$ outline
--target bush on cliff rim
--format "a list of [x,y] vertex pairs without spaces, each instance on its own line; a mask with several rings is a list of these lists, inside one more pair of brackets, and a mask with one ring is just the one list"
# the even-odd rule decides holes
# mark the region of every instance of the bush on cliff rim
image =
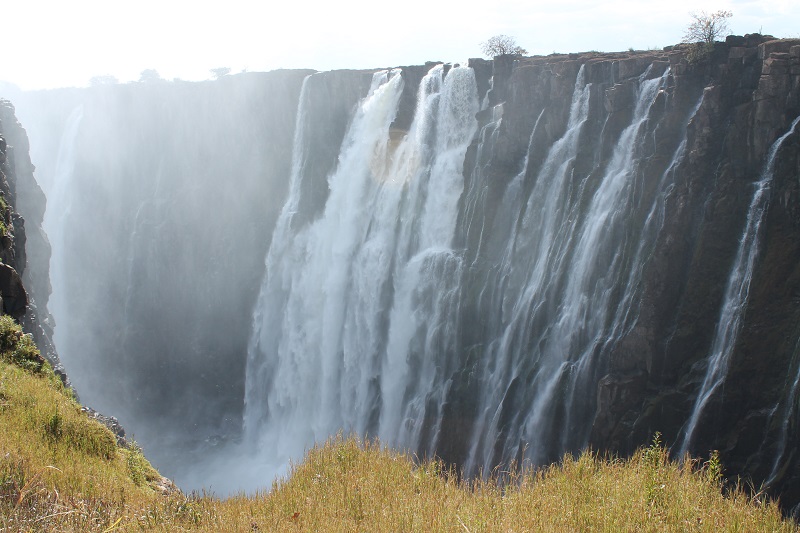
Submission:
[[34,373],[46,375],[52,371],[35,345],[30,335],[23,334],[21,327],[8,315],[1,315],[0,320],[0,359],[19,366]]

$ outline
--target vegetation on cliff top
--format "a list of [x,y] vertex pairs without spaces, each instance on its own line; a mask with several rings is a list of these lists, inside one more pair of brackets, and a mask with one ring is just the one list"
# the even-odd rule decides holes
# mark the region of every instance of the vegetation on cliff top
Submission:
[[667,451],[657,442],[626,460],[604,458],[588,451],[577,458],[566,455],[561,463],[542,470],[496,471],[493,480],[465,482],[438,461],[416,461],[407,455],[387,450],[377,443],[339,437],[309,451],[303,463],[293,466],[287,479],[273,482],[270,492],[221,500],[211,495],[187,495],[158,489],[159,476],[136,448],[118,448],[110,431],[85,415],[46,364],[34,367],[16,362],[38,360],[16,324],[5,316],[0,321],[0,527],[5,531],[348,531],[709,531],[797,531],[796,525],[782,519],[776,504],[748,497],[739,488],[722,489],[718,462],[687,461],[682,465],[669,461]]

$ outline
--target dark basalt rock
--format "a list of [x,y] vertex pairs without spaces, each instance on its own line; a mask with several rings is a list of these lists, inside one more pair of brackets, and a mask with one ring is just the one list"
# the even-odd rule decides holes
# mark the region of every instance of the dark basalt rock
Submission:
[[[657,77],[669,66],[670,73],[652,109],[661,114],[650,119],[659,126],[652,134],[653,144],[641,160],[644,187],[654,186],[664,173],[686,128],[686,157],[675,171],[675,184],[665,200],[663,226],[642,274],[635,325],[612,347],[597,368],[597,382],[584,393],[594,395],[594,409],[584,415],[590,428],[586,445],[628,454],[660,431],[669,445],[678,442],[703,378],[724,291],[756,179],[761,175],[769,148],[800,113],[800,40],[776,40],[770,36],[748,35],[718,43],[708,60],[689,64],[684,45],[658,51],[606,54],[551,55],[495,64],[487,108],[478,115],[482,127],[497,121],[491,153],[477,154],[478,141],[470,148],[465,165],[467,185],[476,179],[468,173],[475,167],[495,185],[485,192],[480,221],[457,236],[456,246],[465,246],[471,266],[464,294],[480,294],[483,287],[494,282],[489,255],[491,244],[481,240],[481,230],[491,226],[503,187],[518,171],[533,134],[534,145],[549,146],[565,132],[572,89],[580,65],[592,87],[595,113],[589,117],[585,142],[573,165],[578,169],[605,165],[621,130],[629,123],[637,76]],[[798,370],[800,333],[800,135],[793,136],[781,150],[748,303],[723,393],[715,396],[702,417],[691,452],[702,455],[719,448],[728,473],[750,478],[757,487],[770,475],[783,429],[788,445],[769,487],[790,507],[800,496],[800,456],[793,451],[800,436],[800,408],[785,405]],[[465,370],[454,375],[445,426],[454,441],[443,437],[440,448],[448,460],[461,463],[468,453],[462,440],[470,433],[475,391],[474,359],[465,355]],[[461,334],[465,352],[481,352],[482,329],[478,326]],[[534,180],[546,150],[529,152],[528,175]],[[471,325],[485,322],[480,308],[464,311]],[[786,430],[775,410],[791,410]],[[596,139],[610,139],[609,146],[595,146]],[[693,107],[703,101],[692,118]]]
[[4,314],[8,314],[18,320],[25,314],[28,303],[28,298],[20,276],[12,267],[6,264],[0,264],[0,294],[2,297],[2,309]]

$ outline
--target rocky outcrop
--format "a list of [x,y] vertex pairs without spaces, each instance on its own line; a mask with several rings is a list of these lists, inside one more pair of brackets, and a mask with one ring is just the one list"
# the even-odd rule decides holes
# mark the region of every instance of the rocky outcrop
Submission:
[[3,313],[11,315],[20,322],[26,332],[31,334],[41,352],[64,382],[68,381],[52,341],[52,328],[53,320],[47,310],[47,304],[50,292],[49,271],[50,246],[42,228],[45,204],[45,197],[33,174],[34,168],[30,159],[27,134],[16,118],[13,105],[6,100],[0,100],[0,193],[2,197],[2,222],[0,278],[0,290]]
[[28,304],[28,297],[22,282],[22,279],[14,268],[4,262],[0,267],[0,294],[2,294],[2,312],[9,315],[19,320],[25,315]]
[[112,416],[106,416],[89,407],[84,406],[80,410],[90,418],[96,420],[111,430],[115,436],[118,446],[123,447],[127,447],[129,443],[126,437],[126,433],[124,427],[119,423],[118,419]]

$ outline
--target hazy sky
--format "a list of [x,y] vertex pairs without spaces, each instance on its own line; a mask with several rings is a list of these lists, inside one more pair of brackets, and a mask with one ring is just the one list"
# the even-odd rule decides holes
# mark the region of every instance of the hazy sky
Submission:
[[0,0],[0,14],[2,18],[0,78],[26,89],[87,84],[94,75],[113,75],[121,81],[136,80],[143,69],[156,69],[164,79],[207,79],[211,68],[230,67],[233,72],[270,70],[278,68],[313,68],[319,70],[397,66],[430,61],[457,61],[480,56],[479,43],[496,34],[511,35],[532,54],[597,50],[606,52],[667,46],[681,41],[691,11],[729,9],[734,15],[730,22],[732,34],[762,32],[781,37],[800,37],[800,0],[722,0],[704,4],[694,0],[612,0],[602,3],[579,0],[470,0],[450,1],[428,0],[339,0],[220,1],[150,0],[123,1],[117,0]]

